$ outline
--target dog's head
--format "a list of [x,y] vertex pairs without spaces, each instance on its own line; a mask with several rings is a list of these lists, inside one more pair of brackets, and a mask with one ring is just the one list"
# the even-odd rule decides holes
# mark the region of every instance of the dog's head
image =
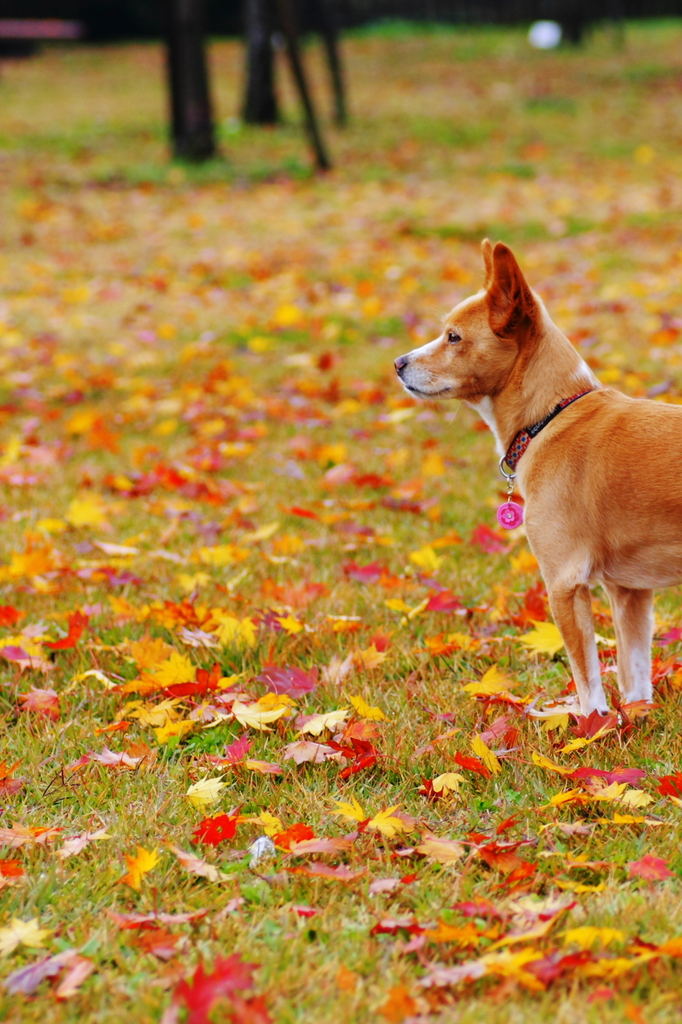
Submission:
[[527,341],[535,332],[540,314],[538,303],[526,281],[511,250],[499,241],[494,247],[487,239],[481,244],[485,270],[485,285],[483,289],[454,308],[445,319],[443,331],[437,339],[395,359],[395,367],[404,389],[413,396],[426,399],[455,398],[475,402],[498,393],[506,384],[519,354]]

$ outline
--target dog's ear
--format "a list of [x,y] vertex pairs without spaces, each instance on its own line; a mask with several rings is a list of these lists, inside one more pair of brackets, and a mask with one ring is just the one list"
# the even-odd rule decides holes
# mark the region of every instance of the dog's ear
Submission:
[[481,250],[484,264],[485,276],[485,281],[484,286],[487,290],[489,288],[493,278],[493,246],[489,239],[485,238],[481,244]]
[[537,304],[529,286],[511,250],[499,241],[491,251],[491,271],[490,280],[486,282],[490,325],[495,334],[502,339],[511,339],[516,337],[522,328],[526,329],[536,321],[538,314]]

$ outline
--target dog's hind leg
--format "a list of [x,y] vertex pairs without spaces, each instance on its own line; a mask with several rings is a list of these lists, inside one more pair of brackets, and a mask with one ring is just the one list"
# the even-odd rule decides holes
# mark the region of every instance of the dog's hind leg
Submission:
[[555,621],[563,637],[576,685],[582,715],[588,715],[596,710],[606,714],[608,707],[602,684],[600,667],[594,635],[590,590],[586,583],[564,583],[557,581],[547,584],[550,604]]
[[651,648],[654,622],[653,617],[653,591],[648,589],[637,590],[610,583],[605,585],[612,607],[617,644],[617,675],[619,689],[624,703],[639,701],[651,701],[653,694],[651,672]]

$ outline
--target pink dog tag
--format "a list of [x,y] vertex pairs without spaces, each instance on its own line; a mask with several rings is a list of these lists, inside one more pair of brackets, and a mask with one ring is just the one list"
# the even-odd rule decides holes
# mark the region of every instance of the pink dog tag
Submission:
[[524,515],[522,506],[512,501],[507,501],[498,507],[496,515],[498,521],[503,528],[511,530],[519,527],[523,522]]

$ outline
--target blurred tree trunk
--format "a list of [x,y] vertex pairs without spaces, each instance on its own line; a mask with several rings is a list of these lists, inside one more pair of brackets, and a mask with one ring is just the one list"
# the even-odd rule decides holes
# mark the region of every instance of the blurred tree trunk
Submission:
[[338,125],[345,126],[347,119],[347,113],[343,72],[338,43],[338,21],[335,0],[318,0],[321,26],[321,32],[326,50],[333,90],[335,119]]
[[174,157],[194,161],[206,160],[215,154],[215,141],[204,38],[204,0],[163,0],[166,18],[167,66],[170,91],[172,145]]
[[581,46],[584,41],[586,33],[590,25],[590,12],[586,0],[564,0],[559,20],[562,30],[562,39],[575,46]]
[[245,0],[244,16],[247,46],[246,88],[243,109],[243,118],[245,122],[255,124],[273,124],[279,122],[279,115],[274,82],[274,55],[272,43],[272,36],[274,28],[274,14],[271,0]]

